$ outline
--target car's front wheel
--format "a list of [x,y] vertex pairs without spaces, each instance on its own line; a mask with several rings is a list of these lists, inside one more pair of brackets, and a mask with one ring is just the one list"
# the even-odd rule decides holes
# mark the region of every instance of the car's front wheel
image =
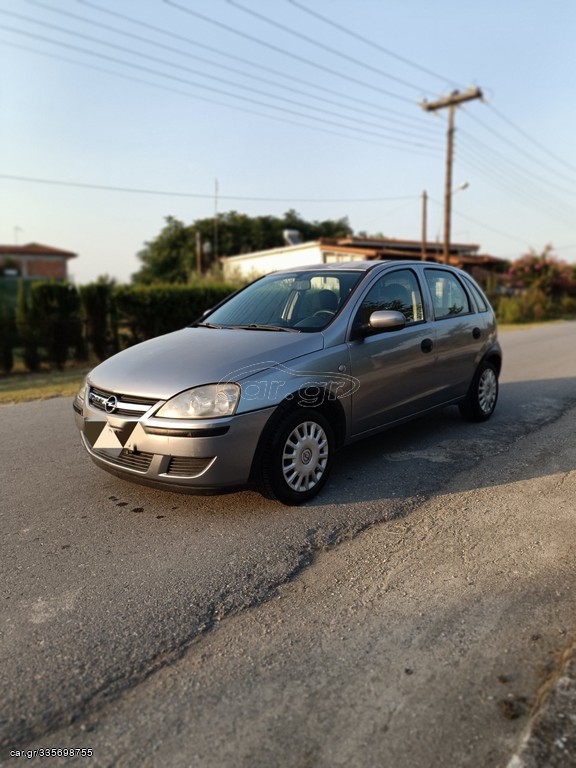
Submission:
[[262,494],[288,505],[296,505],[307,501],[314,497],[325,484],[331,469],[335,447],[334,434],[329,423],[322,413],[311,409],[300,409],[286,415],[276,426],[263,447],[259,479],[259,489]]
[[491,362],[483,361],[477,370],[465,400],[458,405],[463,417],[469,421],[480,422],[489,419],[495,409],[499,392],[498,371]]

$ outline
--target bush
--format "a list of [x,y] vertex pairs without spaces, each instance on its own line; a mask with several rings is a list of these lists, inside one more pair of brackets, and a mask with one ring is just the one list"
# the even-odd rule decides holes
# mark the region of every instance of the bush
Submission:
[[183,328],[198,319],[202,314],[236,290],[235,286],[224,284],[202,284],[193,286],[185,285],[121,286],[114,291],[114,298],[117,308],[119,325],[127,334],[126,341],[129,345]]
[[13,308],[0,297],[0,366],[5,373],[10,373],[13,367],[14,361],[13,351],[16,343],[16,331],[15,314]]
[[32,303],[26,283],[22,279],[19,284],[18,290],[16,314],[16,324],[18,339],[18,345],[23,348],[23,354],[24,364],[30,372],[34,372],[38,370],[40,366],[40,356],[39,352],[40,334],[38,322]]
[[75,346],[77,353],[77,357],[81,357],[82,343],[82,327],[80,317],[80,303],[78,293],[75,287],[66,283],[50,282],[36,282],[31,285],[31,308],[40,336],[41,345],[45,348],[49,361],[61,371],[68,357],[70,347]]
[[563,314],[562,303],[556,301],[539,289],[534,289],[516,296],[500,298],[497,307],[498,322],[510,324],[536,322],[560,318]]
[[100,281],[80,287],[79,292],[83,313],[83,318],[87,340],[94,354],[101,362],[111,353],[118,351],[117,342],[116,312],[113,293],[114,285],[112,281],[100,280]]

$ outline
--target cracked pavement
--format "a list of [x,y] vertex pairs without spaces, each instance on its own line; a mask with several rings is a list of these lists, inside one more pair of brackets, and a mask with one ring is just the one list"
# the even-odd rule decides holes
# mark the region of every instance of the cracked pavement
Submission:
[[[504,335],[505,365],[501,401],[495,418],[484,425],[465,425],[453,408],[344,450],[328,489],[312,504],[290,511],[248,492],[219,497],[181,497],[126,485],[88,465],[73,440],[69,400],[0,409],[8,501],[2,512],[2,733],[5,758],[11,746],[94,746],[92,765],[250,766],[505,765],[520,743],[539,693],[574,632],[574,566],[571,550],[576,525],[574,451],[576,363],[564,353],[576,334],[574,323],[556,329]],[[534,355],[534,344],[551,362]]]

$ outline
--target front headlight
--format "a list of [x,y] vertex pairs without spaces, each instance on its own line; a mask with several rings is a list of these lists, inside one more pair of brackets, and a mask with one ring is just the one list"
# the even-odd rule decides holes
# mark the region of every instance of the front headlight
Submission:
[[81,403],[83,403],[86,398],[86,396],[88,385],[88,377],[85,377],[81,386],[76,395],[75,399]]
[[240,397],[241,389],[239,385],[234,383],[219,383],[194,388],[181,393],[167,402],[155,415],[161,418],[184,419],[193,419],[216,418],[234,415]]

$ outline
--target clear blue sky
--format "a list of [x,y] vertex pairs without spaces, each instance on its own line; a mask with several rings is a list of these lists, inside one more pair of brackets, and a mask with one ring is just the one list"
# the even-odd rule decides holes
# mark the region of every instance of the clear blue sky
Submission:
[[428,238],[442,239],[447,114],[428,114],[418,105],[424,98],[431,102],[457,89],[480,86],[486,101],[473,101],[458,110],[453,188],[467,181],[470,187],[454,194],[452,240],[480,244],[482,251],[509,259],[552,242],[560,259],[576,262],[576,53],[576,3],[571,0],[486,0],[481,3],[439,0],[0,0],[0,244],[38,242],[78,252],[79,258],[69,264],[72,277],[81,284],[106,273],[124,282],[138,268],[137,252],[158,234],[169,214],[187,223],[232,209],[252,215],[279,215],[292,207],[309,220],[348,217],[353,230],[411,239],[421,238],[421,191],[429,192]]

